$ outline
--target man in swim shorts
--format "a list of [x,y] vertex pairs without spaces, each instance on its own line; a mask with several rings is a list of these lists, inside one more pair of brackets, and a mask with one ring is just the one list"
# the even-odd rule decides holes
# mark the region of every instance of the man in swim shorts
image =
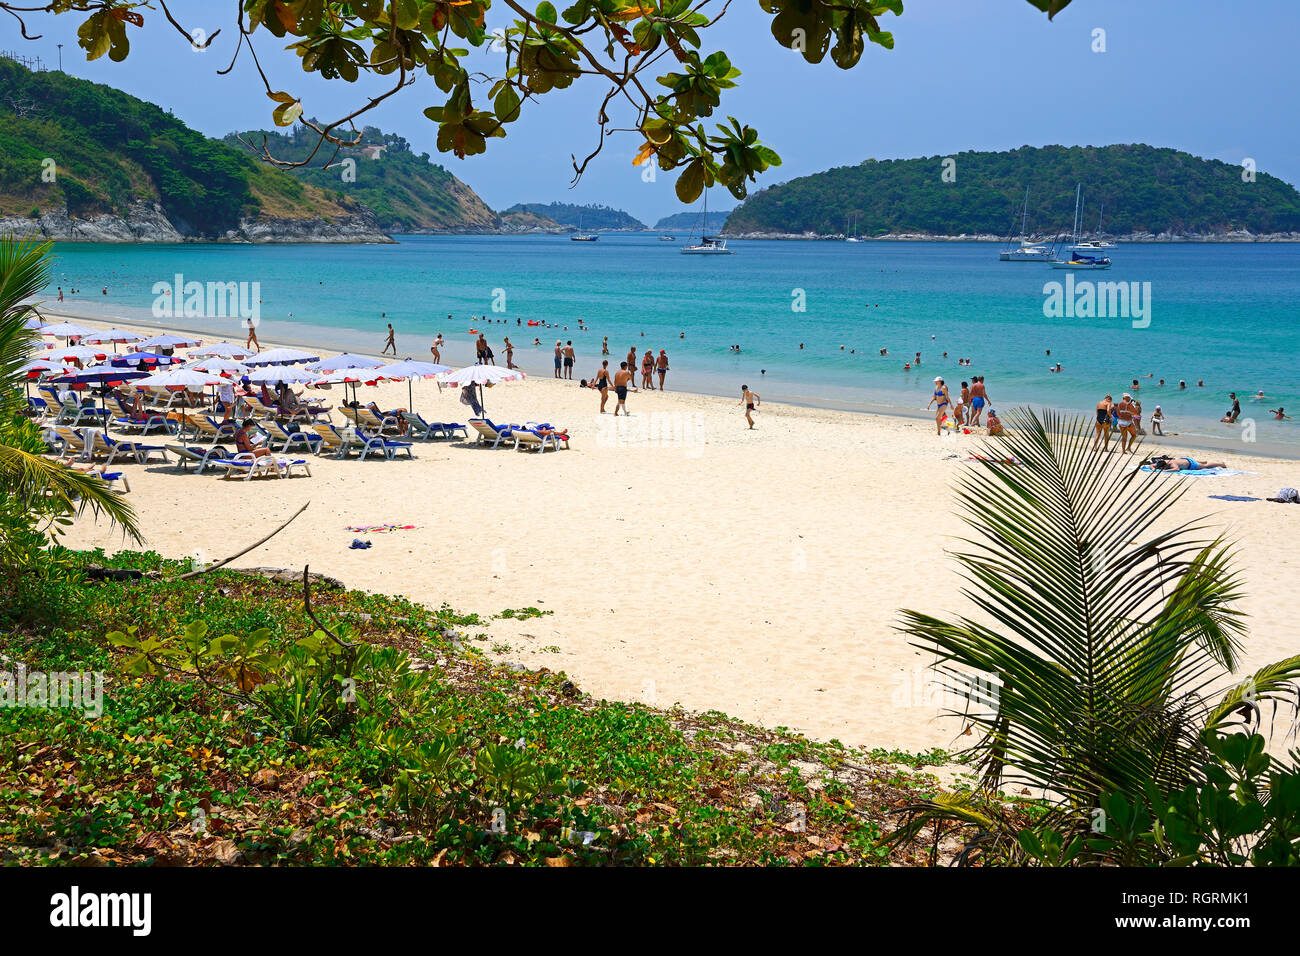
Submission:
[[564,377],[567,381],[572,379],[572,373],[575,360],[575,352],[572,345],[572,341],[568,340],[562,352],[563,358]]
[[971,410],[969,424],[973,426],[979,426],[983,409],[988,401],[983,376],[973,376],[971,381],[970,394],[970,406]]
[[657,361],[657,367],[660,391],[664,391],[664,382],[666,375],[669,370],[669,362],[666,350],[661,349]]
[[749,390],[747,385],[742,385],[742,399],[741,404],[746,406],[745,417],[751,431],[755,425],[752,414],[761,403],[760,398],[758,394]]
[[614,376],[614,384],[617,401],[613,416],[617,417],[620,408],[626,417],[630,414],[626,409],[625,404],[628,392],[628,385],[634,376],[630,370],[627,362],[621,362],[619,370]]

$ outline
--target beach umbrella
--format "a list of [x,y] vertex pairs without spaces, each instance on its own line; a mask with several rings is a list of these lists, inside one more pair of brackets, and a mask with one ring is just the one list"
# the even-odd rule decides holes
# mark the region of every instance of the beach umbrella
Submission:
[[184,367],[221,375],[234,374],[238,376],[244,376],[252,370],[246,364],[225,358],[208,358],[186,363]]
[[82,346],[70,346],[50,352],[43,357],[50,361],[63,362],[91,362],[102,361],[106,356],[105,351],[89,346]]
[[94,334],[95,330],[67,322],[43,326],[40,330],[42,335],[70,338]]
[[18,369],[15,374],[23,375],[25,392],[29,397],[30,393],[29,388],[31,379],[39,376],[43,372],[63,372],[67,371],[66,367],[60,363],[50,361],[43,359],[37,359],[27,363]]
[[222,358],[236,360],[243,360],[255,354],[253,350],[232,344],[226,341],[221,341],[208,346],[190,349],[187,357],[191,359],[202,358]]
[[245,377],[249,382],[258,383],[274,384],[282,382],[286,384],[308,384],[316,382],[321,378],[320,374],[301,368],[281,366],[268,366],[270,367],[255,368],[248,372]]
[[485,408],[483,397],[483,387],[523,380],[526,376],[522,371],[515,369],[507,369],[492,365],[473,365],[462,369],[441,374],[437,378],[440,382],[455,387],[463,387],[467,385],[478,385],[480,406]]
[[345,369],[374,369],[385,365],[385,360],[370,358],[349,353],[344,353],[334,357],[311,363],[308,367],[314,371],[326,374]]
[[118,343],[130,343],[143,341],[145,337],[134,332],[116,328],[105,329],[82,337],[81,341],[86,344],[114,344],[115,351]]
[[352,388],[353,402],[357,402],[356,387],[361,384],[376,385],[377,380],[372,370],[366,369],[342,369],[323,375],[318,375],[314,381],[309,384],[315,387],[336,384],[343,384]]
[[192,388],[203,388],[223,384],[223,379],[218,375],[191,368],[179,367],[154,373],[134,382],[135,387]]
[[38,318],[27,318],[24,323],[24,330],[39,330],[43,328],[43,324]]
[[285,365],[319,361],[318,355],[298,349],[288,348],[277,348],[262,352],[245,359],[245,364],[253,366]]
[[122,366],[170,365],[179,362],[180,358],[149,352],[141,352],[137,351],[116,356],[110,360],[111,364]]
[[194,337],[163,333],[136,343],[131,350],[139,352],[150,349],[177,348],[190,348],[202,346],[202,341]]
[[450,366],[408,359],[403,361],[383,366],[374,372],[376,380],[390,380],[397,381],[405,379],[408,383],[408,406],[414,411],[412,381],[417,378],[429,379],[453,370]]

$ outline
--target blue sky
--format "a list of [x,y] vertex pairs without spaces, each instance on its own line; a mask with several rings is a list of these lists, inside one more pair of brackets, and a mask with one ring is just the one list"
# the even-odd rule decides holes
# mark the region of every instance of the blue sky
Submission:
[[[1286,0],[1261,0],[1231,5],[1203,0],[1076,0],[1052,22],[1021,0],[905,0],[905,15],[885,18],[897,41],[893,52],[870,46],[856,69],[842,72],[827,59],[816,67],[776,45],[756,0],[735,0],[724,20],[706,33],[706,52],[724,48],[741,71],[740,87],[724,97],[721,113],[754,125],[785,161],[759,182],[759,187],[868,158],[910,157],[1029,145],[1143,142],[1237,163],[1250,156],[1263,171],[1300,183],[1300,140],[1294,43],[1300,32],[1300,6]],[[519,201],[601,203],[622,208],[648,223],[681,209],[672,191],[673,173],[645,183],[630,161],[639,143],[632,133],[613,137],[572,190],[570,154],[585,155],[595,142],[594,117],[604,89],[596,79],[541,99],[485,155],[465,160],[435,154],[435,126],[422,116],[423,107],[440,102],[439,92],[427,77],[369,115],[366,121],[402,135],[465,181],[497,210]],[[0,25],[0,49],[18,48],[54,63],[62,40],[64,70],[160,104],[197,129],[218,136],[235,129],[270,126],[270,107],[250,62],[244,56],[231,76],[216,76],[235,48],[229,29],[205,53],[195,53],[155,14],[143,31],[132,29],[133,52],[125,63],[86,63],[75,43],[75,15],[32,19],[29,31],[45,37],[25,43],[8,17]],[[259,54],[275,85],[304,97],[308,114],[341,115],[358,105],[363,88],[309,78],[269,35],[260,34]],[[187,27],[214,28],[231,4],[180,0],[171,8]],[[735,202],[723,190],[714,190],[712,206],[728,209]],[[1093,52],[1095,29],[1105,30],[1105,52]],[[507,13],[497,9],[488,24],[505,22]]]

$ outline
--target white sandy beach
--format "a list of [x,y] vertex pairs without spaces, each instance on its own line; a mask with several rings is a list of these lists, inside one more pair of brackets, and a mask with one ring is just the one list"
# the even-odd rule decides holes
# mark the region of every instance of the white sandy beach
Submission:
[[[751,432],[736,401],[670,392],[633,392],[627,420],[598,415],[599,394],[552,381],[549,354],[526,348],[515,354],[531,378],[487,391],[487,416],[498,421],[544,420],[569,429],[572,449],[542,455],[443,442],[417,443],[415,461],[310,459],[313,477],[245,482],[179,473],[169,466],[125,464],[149,547],[167,556],[219,559],[251,543],[310,500],[310,508],[286,530],[235,564],[300,568],[306,564],[355,588],[387,592],[488,617],[508,608],[538,607],[555,613],[527,620],[492,619],[485,631],[504,659],[564,672],[596,696],[712,710],[855,745],[913,750],[960,746],[959,725],[936,719],[921,670],[929,660],[895,630],[900,607],[940,614],[967,611],[955,562],[944,553],[964,527],[954,513],[954,487],[983,438],[937,439],[931,422],[763,403]],[[1211,493],[1266,497],[1300,483],[1300,462],[1227,453],[1226,462],[1254,474],[1213,478],[1163,477],[1171,483],[1194,483],[1169,520],[1213,514],[1239,547],[1251,630],[1244,664],[1248,668],[1298,652],[1291,573],[1300,569],[1299,509],[1270,503],[1211,501]],[[428,420],[467,420],[456,391],[417,381],[414,404]],[[68,537],[72,547],[122,547],[121,534],[85,518]],[[360,390],[384,408],[407,405],[405,382]],[[414,524],[415,530],[357,535],[348,526]],[[580,358],[574,377],[591,376],[599,358]],[[374,542],[368,551],[347,548],[358,535]],[[326,394],[336,406],[344,393],[337,387]]]

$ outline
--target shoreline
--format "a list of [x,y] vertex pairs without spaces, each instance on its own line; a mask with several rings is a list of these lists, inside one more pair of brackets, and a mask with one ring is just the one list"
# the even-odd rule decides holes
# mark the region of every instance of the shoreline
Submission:
[[[1229,436],[1219,437],[1194,433],[1169,432],[1166,436],[1142,435],[1143,447],[1161,448],[1171,445],[1199,450],[1245,455],[1254,458],[1300,461],[1300,447],[1273,442],[1246,442]],[[286,336],[277,328],[262,348],[284,346],[372,355],[374,351],[356,343],[374,338],[361,330],[308,325],[314,335]],[[68,310],[66,306],[57,308],[40,307],[44,314],[103,328],[116,324],[144,328],[154,332],[171,331],[230,340],[229,335],[184,320],[166,320],[125,315],[114,321],[92,312]],[[934,414],[918,409],[872,402],[838,403],[820,397],[816,400],[783,399],[766,403],[772,407],[792,408],[933,423]],[[470,344],[448,339],[442,350],[443,365],[469,365],[475,360]],[[1009,407],[1053,408],[1086,419],[1092,418],[1089,410],[1031,402],[1012,402]],[[731,393],[686,387],[671,393],[699,397],[730,399]],[[550,379],[548,367],[537,373],[523,369],[530,379]],[[422,352],[401,354],[426,361],[427,348]],[[520,354],[534,346],[521,344],[517,349]],[[448,360],[457,355],[457,362]]]

